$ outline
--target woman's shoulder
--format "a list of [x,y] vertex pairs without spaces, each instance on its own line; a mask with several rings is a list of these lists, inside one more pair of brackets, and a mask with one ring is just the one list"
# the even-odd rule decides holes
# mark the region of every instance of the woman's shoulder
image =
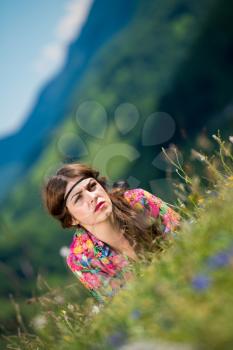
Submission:
[[134,188],[124,192],[124,196],[131,206],[136,209],[142,210],[146,213],[148,213],[154,218],[161,217],[162,221],[166,227],[166,230],[171,230],[172,226],[178,226],[180,221],[180,215],[170,207],[167,203],[157,196],[142,188]]
[[124,192],[124,196],[127,200],[131,201],[140,199],[141,197],[145,196],[145,190],[141,188],[134,188],[132,189],[128,189]]
[[151,199],[153,196],[153,198],[156,203],[156,210],[158,213],[158,208],[162,205],[162,201],[159,198],[147,191],[142,188],[134,188],[128,190],[124,192],[124,197],[130,205],[132,207],[137,210],[142,211],[151,212],[152,206],[155,206],[155,203],[152,203]]
[[142,188],[134,188],[132,189],[126,190],[124,193],[124,197],[130,204],[134,206],[139,204],[144,207],[144,206],[148,206],[152,199],[159,206],[163,204],[163,202],[160,198],[153,194]]
[[133,189],[127,189],[124,193],[124,197],[132,199],[130,198],[138,199],[136,198],[147,197],[152,196],[152,194],[148,191],[142,188],[131,188]]

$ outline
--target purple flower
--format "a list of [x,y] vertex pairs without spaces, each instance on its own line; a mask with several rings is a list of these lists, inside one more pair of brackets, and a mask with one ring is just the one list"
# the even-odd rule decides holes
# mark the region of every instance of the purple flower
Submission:
[[201,291],[209,287],[211,282],[211,278],[206,275],[200,274],[196,276],[192,279],[192,287],[197,290]]
[[209,258],[207,261],[208,266],[212,268],[222,267],[228,265],[230,260],[230,255],[229,253],[224,251],[225,252],[221,252]]
[[212,197],[218,197],[219,193],[216,191],[210,191],[209,195]]
[[141,316],[141,312],[139,310],[135,309],[136,310],[133,310],[131,314],[131,318],[134,320],[136,320]]
[[127,334],[124,332],[120,331],[116,331],[107,337],[107,343],[114,347],[118,347],[123,345],[126,342],[127,338]]

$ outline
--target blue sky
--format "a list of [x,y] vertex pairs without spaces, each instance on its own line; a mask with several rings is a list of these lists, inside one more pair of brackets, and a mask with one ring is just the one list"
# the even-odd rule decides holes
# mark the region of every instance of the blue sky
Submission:
[[47,80],[61,67],[66,55],[66,48],[69,43],[81,30],[93,2],[93,0],[19,0],[21,1],[1,0],[0,23],[1,56],[0,73],[1,78],[0,87],[0,94],[1,98],[0,109],[0,138],[6,136],[20,128],[32,107],[38,92]]

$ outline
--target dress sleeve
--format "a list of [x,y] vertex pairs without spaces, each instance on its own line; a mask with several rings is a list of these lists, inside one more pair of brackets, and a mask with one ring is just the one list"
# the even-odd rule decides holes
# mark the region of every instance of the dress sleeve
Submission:
[[180,215],[176,212],[161,199],[155,195],[141,188],[133,189],[125,192],[125,197],[135,209],[144,210],[148,215],[149,219],[153,222],[156,220],[160,221],[164,233],[173,232],[177,229],[180,224]]
[[78,241],[74,246],[70,248],[70,253],[67,257],[66,261],[68,266],[74,274],[89,291],[91,295],[95,297],[97,301],[103,304],[111,297],[115,295],[120,288],[124,287],[126,282],[132,275],[128,266],[128,260],[119,255],[111,256],[111,259],[108,255],[110,250],[108,246],[104,245],[102,251],[96,251],[96,247],[92,246],[92,240],[86,242],[86,246],[89,245],[88,250],[82,245],[78,245]]

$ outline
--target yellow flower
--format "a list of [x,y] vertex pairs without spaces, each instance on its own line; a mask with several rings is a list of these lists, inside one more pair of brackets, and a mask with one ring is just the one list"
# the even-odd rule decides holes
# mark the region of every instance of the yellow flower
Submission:
[[90,249],[94,248],[93,247],[93,244],[91,240],[89,238],[86,242],[86,246]]
[[135,209],[142,209],[142,204],[140,203],[136,203],[134,206]]
[[74,253],[77,254],[82,252],[82,247],[80,244],[78,247],[77,245],[74,249]]
[[230,177],[229,175],[228,180],[233,181],[233,175],[231,176]]
[[63,339],[68,342],[72,340],[72,339],[69,335],[65,335],[64,334]]

